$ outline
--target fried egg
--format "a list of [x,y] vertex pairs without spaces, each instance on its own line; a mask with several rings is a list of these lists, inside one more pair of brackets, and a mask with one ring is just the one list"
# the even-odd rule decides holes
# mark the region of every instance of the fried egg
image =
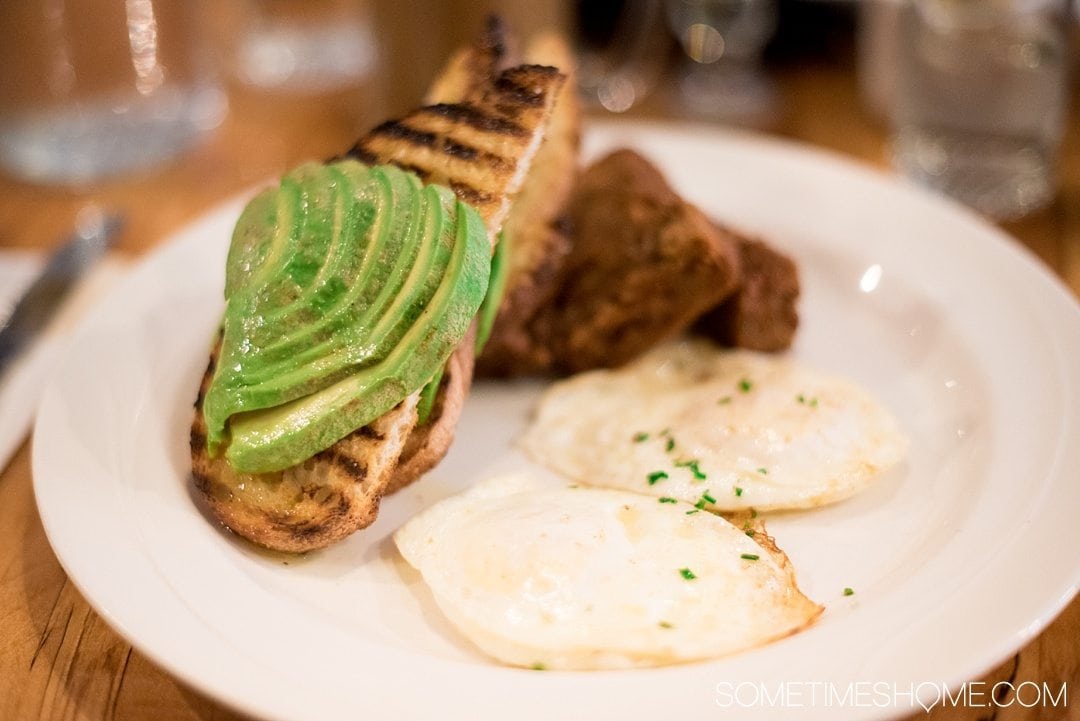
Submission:
[[903,460],[908,444],[894,417],[872,396],[852,382],[803,367],[789,357],[738,350],[723,350],[703,340],[687,340],[661,346],[622,368],[584,373],[550,387],[542,399],[537,413],[521,443],[532,459],[581,483],[679,499],[712,510],[809,508],[839,501],[867,487],[882,472]]
[[521,475],[490,479],[417,515],[396,532],[394,539],[403,557],[422,574],[438,606],[457,629],[484,652],[506,664],[530,668],[577,670],[656,666],[712,657],[750,648],[792,633],[810,624],[823,610],[799,591],[787,560],[769,544],[763,546],[721,517],[701,512],[688,503],[666,502],[645,495],[580,486],[558,487]]

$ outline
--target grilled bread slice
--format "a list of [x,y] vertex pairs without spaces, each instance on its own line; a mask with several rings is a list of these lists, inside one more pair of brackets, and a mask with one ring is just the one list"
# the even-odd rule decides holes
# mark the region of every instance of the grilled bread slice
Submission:
[[[472,338],[471,332],[449,361],[430,425],[417,428],[418,391],[376,421],[358,430],[302,464],[275,473],[257,474],[238,473],[223,459],[208,456],[201,400],[213,374],[217,352],[212,352],[190,433],[194,482],[212,513],[225,525],[253,542],[279,551],[300,552],[324,547],[374,522],[382,495],[411,481],[443,456],[472,376]],[[530,65],[507,68],[475,79],[461,102],[430,105],[376,127],[347,153],[369,164],[389,163],[417,173],[426,182],[445,184],[480,213],[494,242],[544,134],[550,112],[565,78],[556,68]],[[405,449],[409,449],[397,478],[393,476]]]
[[449,186],[461,200],[473,206],[485,221],[493,248],[511,206],[511,201],[521,187],[546,131],[549,116],[567,77],[558,68],[542,65],[519,65],[496,71],[505,52],[501,23],[493,23],[481,42],[483,60],[466,68],[491,74],[460,83],[466,90],[460,101],[435,103],[416,110],[399,119],[387,121],[373,129],[346,154],[368,164],[391,163],[415,173],[426,182]]
[[190,434],[194,485],[218,520],[238,534],[260,545],[280,551],[299,552],[326,546],[373,522],[378,511],[378,500],[416,421],[417,394],[411,395],[391,411],[303,463],[280,472],[256,474],[237,472],[225,459],[209,457],[206,446],[206,424],[201,410],[202,400],[212,378],[220,346],[218,341],[201,384]]
[[[560,67],[568,78],[557,95],[544,138],[504,224],[504,241],[512,244],[506,290],[483,357],[489,357],[494,345],[496,357],[510,355],[498,349],[521,341],[525,323],[546,303],[555,287],[554,275],[570,245],[560,218],[576,177],[581,115],[573,81],[571,50],[559,36],[543,35],[529,41],[524,54],[525,62]],[[471,385],[473,365],[473,344],[468,338],[448,365],[443,387],[428,423],[417,427],[409,437],[399,465],[394,471],[388,492],[394,492],[436,465],[449,449],[463,403]],[[480,42],[457,52],[426,96],[427,103],[456,103],[477,92],[480,81],[521,60],[510,47],[497,18],[493,18]]]
[[[484,31],[473,44],[458,49],[451,57],[429,88],[424,100],[424,105],[436,105],[442,103],[459,103],[481,92],[480,88],[487,80],[513,65],[519,64],[520,60],[510,46],[511,39],[501,18],[492,14],[487,20]],[[564,72],[565,67],[554,65]]]
[[548,345],[534,342],[531,326],[537,316],[551,303],[558,288],[558,275],[572,247],[566,212],[571,193],[578,176],[581,112],[573,80],[573,57],[570,49],[560,36],[542,35],[530,42],[525,49],[526,61],[555,65],[566,70],[570,81],[562,88],[544,139],[522,188],[513,205],[504,227],[504,242],[510,242],[510,261],[504,294],[489,338],[478,363],[477,372],[486,375],[518,375],[545,370],[553,364]]

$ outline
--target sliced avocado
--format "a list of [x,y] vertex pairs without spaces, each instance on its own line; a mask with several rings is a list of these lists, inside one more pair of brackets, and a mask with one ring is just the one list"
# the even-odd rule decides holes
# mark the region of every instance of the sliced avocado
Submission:
[[280,185],[257,196],[244,211],[234,233],[227,272],[227,303],[219,364],[203,402],[210,453],[223,454],[240,472],[276,471],[301,462],[384,413],[435,376],[466,332],[487,290],[491,262],[483,222],[472,208],[457,201],[450,189],[423,185],[415,175],[387,165],[372,168],[351,160],[329,165],[305,164],[285,176]]
[[509,273],[511,248],[510,238],[504,230],[500,235],[493,255],[488,290],[482,303],[479,313],[476,340],[476,356],[480,355],[490,337],[502,300],[506,286]]
[[434,407],[440,385],[445,373],[446,367],[444,366],[439,368],[434,376],[427,383],[423,388],[417,406],[417,421],[419,425],[426,424]]
[[471,207],[456,202],[456,217],[447,221],[455,223],[457,230],[451,261],[431,300],[385,359],[311,395],[271,408],[244,413],[234,417],[230,423],[231,440],[225,454],[232,465],[241,472],[266,472],[280,470],[301,462],[390,410],[406,396],[422,387],[446,361],[468,330],[486,291],[490,270],[489,253],[483,221]]
[[352,160],[327,166],[306,163],[284,177],[278,189],[262,193],[245,210],[234,234],[227,272],[227,305],[219,366],[204,403],[211,451],[225,442],[225,420],[237,413],[275,406],[328,387],[366,362],[373,362],[368,330],[382,307],[396,293],[386,285],[399,287],[412,266],[423,210],[422,185],[416,176],[394,168],[371,168]]

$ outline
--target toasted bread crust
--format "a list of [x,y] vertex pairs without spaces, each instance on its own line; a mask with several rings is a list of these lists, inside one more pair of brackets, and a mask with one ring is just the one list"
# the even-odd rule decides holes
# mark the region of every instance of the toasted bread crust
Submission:
[[440,462],[450,448],[464,403],[469,393],[473,377],[475,338],[475,325],[447,362],[441,384],[430,417],[426,423],[415,426],[409,435],[387,486],[386,493],[394,493],[417,479]]
[[[420,108],[399,119],[388,121],[376,127],[349,150],[348,155],[370,164],[391,163],[415,173],[426,182],[447,185],[462,200],[477,209],[487,227],[493,248],[511,206],[511,201],[525,180],[526,172],[543,138],[549,116],[566,79],[564,74],[554,67],[541,65],[516,65],[491,75],[447,82],[448,87],[464,87],[466,94],[453,102],[440,102]],[[487,49],[478,54],[485,59],[456,64],[456,68],[490,73],[498,69],[503,54]]]
[[[461,48],[456,51],[429,88],[424,100],[425,105],[431,105],[460,102],[481,92],[481,85],[487,80],[520,61],[517,54],[511,46],[512,42],[505,25],[499,16],[493,15],[487,19],[485,30],[473,44]],[[545,63],[551,65],[558,65],[554,63]]]
[[526,49],[526,61],[555,65],[566,70],[569,80],[560,92],[544,141],[537,153],[533,165],[504,225],[504,242],[510,243],[510,264],[505,292],[488,341],[478,362],[478,372],[483,375],[518,375],[542,372],[553,365],[548,345],[533,342],[532,326],[536,317],[552,300],[558,287],[558,275],[571,248],[567,205],[577,177],[580,140],[581,111],[575,88],[571,50],[559,36],[542,35],[530,42]]
[[223,457],[211,458],[207,450],[205,420],[202,413],[202,400],[212,378],[220,345],[219,339],[202,380],[190,436],[193,480],[209,509],[226,527],[258,544],[281,551],[302,552],[326,546],[373,522],[382,496],[387,490],[391,473],[416,419],[417,394],[413,394],[391,411],[303,463],[280,472],[257,474],[237,472]]
[[[474,335],[470,332],[449,359],[431,422],[417,428],[418,390],[376,421],[349,435],[305,462],[276,473],[240,474],[221,458],[210,458],[206,445],[206,424],[201,411],[202,399],[213,376],[217,354],[216,345],[199,393],[190,438],[194,484],[212,513],[228,528],[256,543],[279,551],[300,552],[324,547],[374,522],[382,495],[410,483],[444,457],[472,378]],[[370,164],[390,163],[417,173],[425,181],[447,184],[461,200],[474,206],[485,220],[492,246],[542,137],[553,105],[565,78],[556,68],[531,65],[511,67],[493,74],[505,52],[497,41],[487,37],[489,61],[473,67],[484,75],[470,78],[464,102],[431,105],[377,127],[358,142],[348,154]]]

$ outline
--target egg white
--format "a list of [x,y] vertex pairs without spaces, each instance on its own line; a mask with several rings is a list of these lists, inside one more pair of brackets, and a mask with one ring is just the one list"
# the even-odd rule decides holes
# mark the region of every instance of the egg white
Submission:
[[604,669],[662,665],[717,656],[749,648],[792,633],[812,622],[822,610],[797,589],[789,566],[721,517],[699,512],[687,503],[663,503],[645,495],[583,487],[555,487],[521,475],[490,479],[417,515],[396,532],[394,539],[403,557],[421,573],[441,609],[454,626],[486,653],[507,664],[544,669]]
[[535,418],[521,442],[531,458],[581,483],[679,499],[719,511],[809,508],[842,500],[868,486],[879,474],[903,460],[908,444],[895,419],[868,393],[851,382],[805,368],[788,357],[738,350],[723,350],[703,340],[685,340],[660,347],[620,369],[584,373],[550,387],[543,398]]

